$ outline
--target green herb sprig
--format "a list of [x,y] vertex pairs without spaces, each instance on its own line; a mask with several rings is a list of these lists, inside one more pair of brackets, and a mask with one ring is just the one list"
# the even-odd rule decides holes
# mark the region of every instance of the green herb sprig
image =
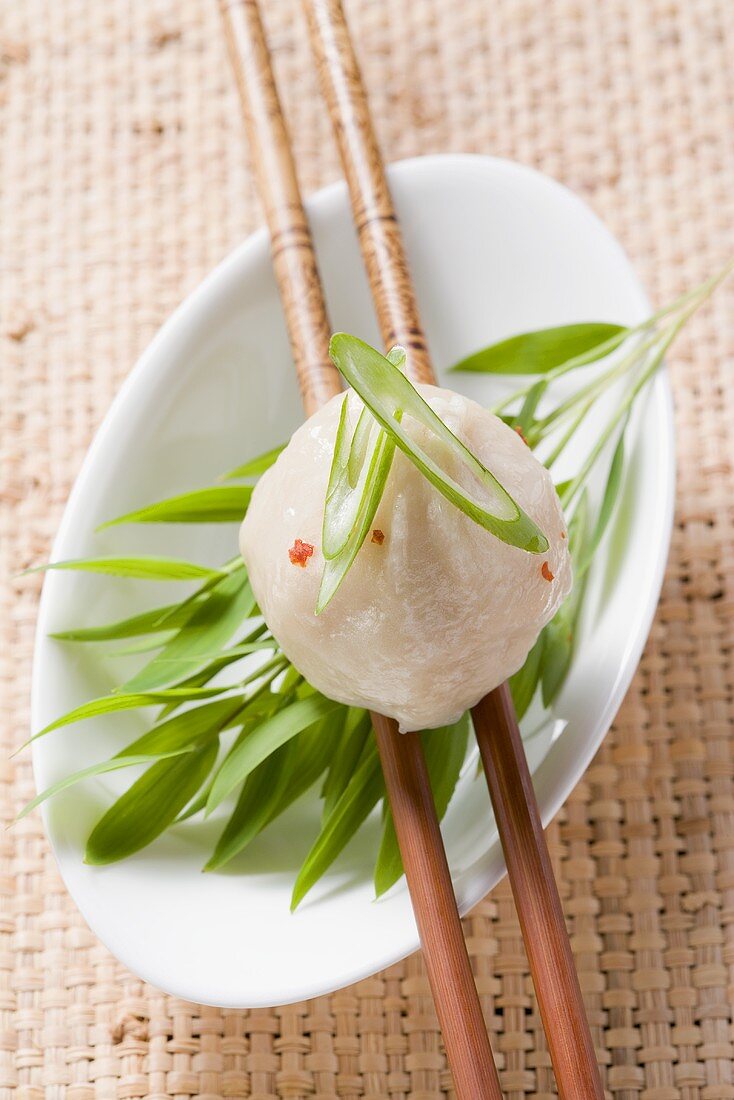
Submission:
[[[322,822],[294,884],[293,908],[301,902],[378,804],[382,803],[382,836],[375,869],[375,891],[379,897],[401,877],[402,865],[366,711],[332,702],[313,689],[289,662],[256,608],[243,561],[235,557],[217,570],[172,558],[99,558],[54,563],[42,568],[89,571],[124,578],[193,582],[197,587],[182,599],[112,623],[67,629],[53,635],[61,644],[126,644],[116,653],[151,652],[143,667],[111,694],[76,707],[35,734],[32,740],[82,720],[138,708],[159,708],[150,728],[115,756],[62,779],[30,802],[20,816],[79,781],[128,768],[142,772],[97,822],[87,842],[86,862],[102,865],[131,855],[186,819],[232,806],[205,870],[215,872],[243,853],[256,837],[307,791],[314,789],[322,803]],[[634,328],[600,323],[563,326],[515,336],[474,353],[452,369],[528,379],[494,410],[527,440],[551,471],[593,407],[619,394],[591,450],[573,476],[556,486],[569,516],[568,535],[575,576],[574,590],[544,630],[510,685],[519,717],[539,693],[544,707],[552,706],[569,672],[587,572],[614,515],[624,472],[625,437],[631,411],[681,328],[733,269],[734,264]],[[400,423],[403,412],[415,416],[459,454],[460,442],[422,409],[420,396],[400,373],[401,350],[385,357],[342,333],[331,343],[335,361],[366,403],[354,432],[348,433],[345,400],[325,514],[324,548],[328,550],[318,610],[331,600],[354,561],[382,497],[396,445],[457,507],[477,507],[415,444]],[[105,523],[229,523],[242,520],[255,482],[278,458],[281,446],[244,463],[221,479],[249,484],[210,486],[151,504]],[[466,714],[454,728],[421,733],[439,817],[446,812],[464,764],[471,719]],[[501,537],[514,522],[519,544],[533,550],[543,537],[492,480],[487,479],[484,524]],[[591,473],[605,462],[606,478],[600,502],[593,508],[587,486]],[[554,382],[573,372],[580,383],[569,396],[555,398]]]

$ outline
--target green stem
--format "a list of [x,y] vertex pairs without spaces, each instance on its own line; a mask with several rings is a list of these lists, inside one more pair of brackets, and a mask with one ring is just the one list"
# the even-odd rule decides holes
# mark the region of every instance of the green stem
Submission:
[[[608,355],[625,341],[634,335],[647,331],[659,321],[681,309],[689,303],[694,301],[696,310],[734,270],[734,259],[723,267],[720,272],[693,289],[686,292],[669,304],[658,310],[644,321],[615,335],[608,340],[584,353],[569,360],[550,371],[545,377],[549,383],[571,371],[592,363]],[[508,406],[524,398],[538,381],[536,380],[516,391],[493,408],[492,412],[497,415],[506,410]],[[691,316],[688,311],[685,316]]]
[[553,466],[586,416],[596,399],[592,396],[581,408],[577,416],[572,422],[570,426],[559,442],[545,461],[544,465],[549,469]]
[[289,663],[287,659],[282,653],[279,653],[240,682],[241,686],[245,686],[258,681],[264,676],[268,677],[263,684],[259,684],[258,687],[252,695],[248,697],[248,702],[259,695],[280,673],[286,669]]
[[563,401],[545,417],[537,422],[533,430],[533,438],[539,441],[546,437],[549,430],[575,411],[579,404],[585,404],[589,400],[593,403],[608,387],[639,364],[641,356],[653,348],[660,335],[656,334],[635,348],[611,368]]
[[626,416],[638,394],[658,370],[668,349],[693,311],[692,309],[684,314],[668,331],[659,344],[658,348],[647,367],[643,370],[634,384],[626,394],[586,459],[577,475],[570,481],[561,496],[561,504],[566,509],[582,486],[620,421]]
[[[588,351],[571,359],[550,371],[545,376],[545,380],[548,384],[568,372],[592,363],[607,356],[629,337],[635,330],[626,329]],[[538,379],[535,375],[535,381],[516,391],[492,408],[492,412],[497,416],[512,404],[526,397],[537,384]]]

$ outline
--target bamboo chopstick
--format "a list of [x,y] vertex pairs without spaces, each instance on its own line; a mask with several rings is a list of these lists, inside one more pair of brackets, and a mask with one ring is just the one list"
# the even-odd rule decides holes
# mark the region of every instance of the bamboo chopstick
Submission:
[[[562,1100],[603,1100],[603,1089],[540,816],[509,690],[505,683],[474,707],[472,716],[558,1086]],[[303,0],[319,79],[332,120],[352,203],[354,218],[385,345],[400,343],[409,349],[407,369],[416,381],[435,382],[400,233],[370,115],[366,94],[340,0]]]
[[555,878],[509,687],[506,683],[487,695],[471,713],[523,936],[560,1097],[564,1100],[603,1100],[604,1092]]
[[257,183],[270,234],[272,260],[286,319],[286,325],[305,412],[308,417],[342,389],[341,378],[328,353],[331,332],[309,225],[303,205],[287,132],[280,105],[257,3],[253,0],[242,3],[220,0],[226,35],[240,97],[249,144],[256,153],[253,157]]
[[[373,713],[372,718],[388,794],[431,985],[459,1100],[502,1100],[499,1083],[466,948],[419,735],[399,735],[395,721]],[[249,142],[254,154],[258,183],[270,231],[273,260],[306,412],[311,413],[340,389],[338,375],[328,359],[329,324],[320,279],[270,62],[257,0],[220,0],[231,59],[237,78]]]

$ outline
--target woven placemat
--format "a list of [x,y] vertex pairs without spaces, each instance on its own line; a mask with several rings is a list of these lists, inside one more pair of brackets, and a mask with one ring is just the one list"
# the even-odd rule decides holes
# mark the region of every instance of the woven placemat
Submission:
[[[8,821],[33,791],[27,760],[8,762],[8,753],[27,735],[29,679],[39,578],[7,579],[45,558],[85,448],[130,366],[177,302],[260,220],[214,0],[3,0],[0,4],[0,235],[1,295],[0,468],[2,815]],[[618,1100],[732,1100],[732,983],[734,960],[734,845],[732,651],[734,632],[732,289],[690,326],[672,358],[679,437],[679,491],[673,548],[657,618],[639,672],[604,747],[549,832],[605,1084]],[[348,5],[386,158],[449,150],[491,152],[525,161],[566,182],[589,201],[627,248],[659,303],[713,272],[732,252],[734,217],[734,5],[725,0],[349,0]],[[209,1010],[166,997],[130,975],[94,940],[63,889],[36,815],[0,837],[0,1100],[193,1097],[437,1100],[452,1089],[420,956],[345,991],[297,1006],[249,1012]],[[550,1097],[554,1086],[511,899],[502,884],[464,923],[507,1098]],[[339,175],[330,132],[314,87],[298,0],[266,0],[267,18],[306,191]]]

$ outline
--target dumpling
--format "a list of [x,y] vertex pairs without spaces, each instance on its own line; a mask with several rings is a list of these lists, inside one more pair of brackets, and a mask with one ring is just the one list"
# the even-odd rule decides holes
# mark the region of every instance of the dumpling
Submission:
[[[240,533],[240,545],[256,598],[271,631],[292,663],[316,688],[333,699],[394,717],[404,732],[448,725],[521,666],[543,626],[550,620],[571,588],[571,568],[564,516],[550,476],[516,432],[471,399],[445,389],[423,385],[416,388],[442,420],[490,470],[546,536],[550,549],[539,555],[507,545],[470,519],[442,496],[398,450],[372,529],[336,595],[320,615],[314,614],[324,560],[320,548],[325,496],[344,393],[336,396],[295,432],[288,446],[257,484]],[[406,429],[428,450],[432,439],[425,428],[406,417]],[[353,424],[363,405],[355,393],[349,393],[349,415]]]

